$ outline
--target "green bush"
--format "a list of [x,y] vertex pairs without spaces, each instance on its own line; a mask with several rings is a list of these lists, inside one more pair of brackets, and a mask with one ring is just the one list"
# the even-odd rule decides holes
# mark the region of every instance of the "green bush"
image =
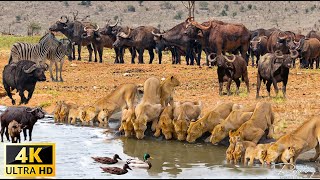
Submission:
[[219,14],[222,16],[227,16],[227,14],[225,10],[221,10],[223,11]]
[[307,7],[305,10],[305,13],[309,13],[309,9]]
[[128,11],[131,12],[135,12],[135,7],[132,5],[128,5],[127,8]]
[[228,10],[229,6],[226,4],[225,3],[224,8],[227,12]]
[[241,6],[240,8],[240,12],[245,12],[245,10],[244,6]]
[[204,10],[208,10],[208,2],[204,1],[203,1],[199,2],[199,4],[200,8],[198,9]]
[[183,11],[178,11],[176,15],[175,14],[174,19],[179,20],[181,20],[182,19]]
[[233,12],[232,17],[235,17],[237,14],[237,12]]
[[80,5],[91,6],[91,1],[82,1],[78,4]]
[[249,11],[250,10],[252,9],[252,5],[250,3],[248,6]]
[[16,22],[20,22],[21,20],[21,15],[18,15],[14,18],[16,18]]
[[64,6],[68,7],[69,5],[68,1],[64,1]]
[[166,1],[166,2],[160,4],[160,8],[163,9],[173,9],[174,11],[175,8],[171,3]]

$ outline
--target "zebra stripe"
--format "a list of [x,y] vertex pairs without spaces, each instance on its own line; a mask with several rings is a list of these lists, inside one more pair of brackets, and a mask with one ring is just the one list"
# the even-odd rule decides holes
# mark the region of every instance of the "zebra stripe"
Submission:
[[[63,61],[61,60],[65,57],[64,56],[68,54],[68,51],[71,51],[69,45],[70,47],[71,43],[68,39],[61,39],[60,42],[61,42],[55,49],[51,48],[47,54],[47,59],[51,61]],[[69,44],[70,42],[70,46]],[[66,41],[68,42],[65,42]]]
[[11,49],[10,60],[9,58],[9,63],[16,62],[22,60],[30,60],[37,63],[44,62],[50,49],[54,49],[59,45],[59,41],[55,38],[53,34],[49,33],[46,34],[46,35],[41,38],[38,44],[32,44],[28,43],[20,42],[15,43]]

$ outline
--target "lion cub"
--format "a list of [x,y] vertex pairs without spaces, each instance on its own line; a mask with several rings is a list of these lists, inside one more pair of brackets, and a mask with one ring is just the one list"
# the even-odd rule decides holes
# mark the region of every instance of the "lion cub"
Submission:
[[287,147],[289,148],[285,149],[281,156],[281,161],[284,163],[288,163],[288,160],[290,164],[293,164],[294,163],[293,159],[295,154],[295,149],[292,147]]
[[273,143],[268,143],[270,144],[259,144],[255,147],[251,147],[247,148],[246,152],[245,153],[244,163],[246,166],[249,158],[249,164],[252,165],[253,165],[255,159],[258,159],[262,165],[263,163],[264,165],[264,159],[266,155],[267,151],[267,148]]

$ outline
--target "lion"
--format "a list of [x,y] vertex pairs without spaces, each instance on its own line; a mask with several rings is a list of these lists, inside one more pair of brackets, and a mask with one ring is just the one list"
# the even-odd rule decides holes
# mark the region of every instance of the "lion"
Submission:
[[54,116],[54,122],[57,123],[61,121],[60,118],[60,114],[61,108],[63,101],[58,101],[57,100],[56,105],[53,112]]
[[247,148],[251,147],[255,147],[256,145],[256,144],[250,141],[238,141],[237,143],[236,141],[235,147],[233,153],[233,155],[234,163],[243,162],[245,161],[245,153]]
[[231,143],[230,144],[226,151],[226,159],[227,163],[232,163],[234,159],[233,157],[233,153],[235,148],[235,144]]
[[212,133],[211,131],[210,142],[213,144],[215,144],[219,142],[228,136],[229,131],[238,129],[242,124],[250,119],[253,113],[254,112],[245,112],[242,110],[233,110],[229,115],[227,118],[222,121],[217,125],[213,128]]
[[89,126],[91,121],[94,124],[97,120],[96,121],[98,113],[95,107],[93,106],[86,106],[82,108],[81,107],[79,114],[80,112],[80,119],[82,123],[82,125],[87,125]]
[[81,120],[80,119],[81,114],[80,114],[82,107],[77,108],[73,107],[69,109],[68,118],[68,124],[75,124],[77,119]]
[[281,156],[284,151],[290,147],[294,148],[295,154],[293,158],[293,163],[295,163],[297,159],[300,154],[315,148],[316,152],[315,156],[309,160],[312,161],[316,161],[320,154],[319,144],[320,136],[320,122],[318,118],[314,117],[308,120],[307,120],[295,130],[281,137],[273,144],[267,149],[267,154],[265,159],[263,160],[268,164],[272,163],[270,162],[275,162],[277,158]]
[[175,133],[174,133],[176,137],[179,141],[183,141],[186,140],[187,135],[187,131],[190,123],[190,119],[189,121],[186,115],[185,110],[181,110],[179,115],[178,118],[173,120],[173,124]]
[[63,100],[61,103],[60,111],[58,117],[59,115],[59,122],[62,122],[67,123],[68,121],[69,110],[72,108],[78,108],[78,105],[74,104],[76,103],[68,102],[70,103],[65,103]]
[[127,109],[134,108],[134,105],[138,102],[138,98],[139,94],[138,87],[136,84],[129,83],[127,84],[122,84],[120,85],[108,95],[97,100],[92,106],[95,107],[97,112],[103,111],[107,113],[104,119],[105,119],[107,123],[109,119],[113,114],[123,110],[123,109]]
[[170,76],[160,83],[160,93],[161,103],[162,107],[166,107],[168,104],[169,103],[172,107],[173,105],[173,98],[172,96],[174,92],[174,88],[180,85],[180,81],[174,76]]
[[255,159],[258,159],[262,165],[263,163],[264,165],[264,157],[265,159],[267,148],[273,143],[268,143],[270,144],[259,144],[255,147],[251,147],[246,149],[244,160],[244,163],[246,166],[249,158],[249,164],[252,165],[253,165]]
[[285,149],[281,156],[281,161],[284,163],[288,163],[288,161],[291,165],[292,164],[294,163],[293,159],[295,155],[295,149],[292,147],[287,147],[289,148]]
[[200,101],[193,102],[189,101],[186,101],[182,102],[175,102],[173,108],[173,119],[177,119],[181,112],[181,110],[184,110],[188,119],[189,120],[193,120],[191,119],[197,120],[199,117],[201,113],[202,107],[202,102]]
[[99,127],[107,127],[108,125],[108,119],[107,121],[108,115],[108,110],[104,109],[103,109],[98,113],[97,118],[97,119],[99,123]]
[[147,79],[144,84],[144,93],[141,102],[137,105],[135,109],[136,119],[133,119],[132,121],[134,129],[137,139],[143,139],[145,130],[147,129],[147,122],[152,122],[151,131],[155,131],[156,124],[157,125],[160,114],[163,111],[162,106],[160,103],[160,80],[154,77],[150,77],[152,78]]
[[125,137],[130,137],[134,135],[134,128],[132,123],[132,119],[133,120],[136,118],[135,113],[133,109],[124,109],[122,113],[121,122],[121,124],[119,130],[120,132],[123,131],[125,132]]
[[187,131],[187,139],[185,139],[189,142],[195,142],[195,140],[202,136],[207,131],[211,132],[216,125],[218,124],[228,116],[232,110],[233,104],[235,103],[221,103],[216,106],[213,110],[207,113],[201,118],[194,122],[191,122],[189,127]]
[[273,134],[273,130],[274,114],[272,110],[271,104],[267,102],[258,102],[254,111],[250,119],[242,124],[236,131],[230,134],[230,136],[240,135],[242,140],[251,141],[257,144],[260,139],[264,134],[266,129],[269,129],[269,133],[267,136],[268,138],[272,138]]
[[166,107],[165,108],[162,113],[161,112],[160,118],[156,127],[156,131],[154,134],[155,137],[159,137],[161,132],[161,130],[164,135],[166,140],[172,139],[172,137],[175,132],[172,120],[173,118],[173,107],[170,105]]

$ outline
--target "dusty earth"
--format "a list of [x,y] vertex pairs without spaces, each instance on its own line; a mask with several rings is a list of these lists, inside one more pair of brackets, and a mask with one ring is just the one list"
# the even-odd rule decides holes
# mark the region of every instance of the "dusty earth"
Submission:
[[[239,96],[235,95],[227,96],[228,95],[219,96],[218,90],[219,86],[217,76],[216,67],[210,68],[206,66],[186,66],[184,59],[181,65],[174,65],[170,64],[171,55],[164,53],[164,64],[159,65],[158,60],[156,55],[153,64],[129,64],[130,60],[129,54],[125,55],[126,64],[113,64],[114,53],[108,50],[104,55],[104,63],[87,62],[88,56],[84,53],[82,61],[74,61],[70,62],[66,60],[63,69],[63,74],[64,82],[52,82],[48,73],[46,71],[47,81],[38,83],[32,98],[26,106],[42,106],[49,113],[53,112],[56,101],[62,100],[75,102],[80,105],[89,105],[95,102],[99,98],[105,96],[113,90],[119,85],[125,83],[132,83],[143,84],[146,79],[152,76],[159,78],[167,77],[174,74],[181,81],[181,86],[177,87],[174,96],[174,100],[179,101],[189,100],[194,101],[202,101],[204,105],[203,114],[211,108],[215,106],[218,101],[230,101],[242,104],[252,104],[261,101],[267,101],[271,103],[276,116],[275,127],[275,138],[293,130],[297,127],[304,121],[314,116],[318,116],[320,112],[319,90],[320,86],[319,80],[320,70],[311,70],[299,69],[299,62],[296,68],[290,70],[289,81],[287,87],[287,99],[283,99],[281,90],[282,84],[278,84],[280,92],[277,98],[272,86],[271,98],[267,97],[266,87],[263,83],[259,94],[264,97],[258,100],[255,98],[256,94],[257,69],[249,66],[248,70],[250,85],[250,93],[247,94],[244,81],[241,83]],[[0,53],[0,61],[1,77],[4,66],[7,64],[9,52],[7,50]],[[11,100],[6,96],[1,98],[0,105],[11,106]],[[233,81],[231,89],[235,93],[235,83]],[[1,78],[0,93],[4,91]],[[14,97],[19,103],[20,99],[17,93]],[[149,62],[149,58],[145,58],[145,62]],[[224,82],[224,92],[226,92],[225,86]],[[204,56],[201,61],[204,63]]]

